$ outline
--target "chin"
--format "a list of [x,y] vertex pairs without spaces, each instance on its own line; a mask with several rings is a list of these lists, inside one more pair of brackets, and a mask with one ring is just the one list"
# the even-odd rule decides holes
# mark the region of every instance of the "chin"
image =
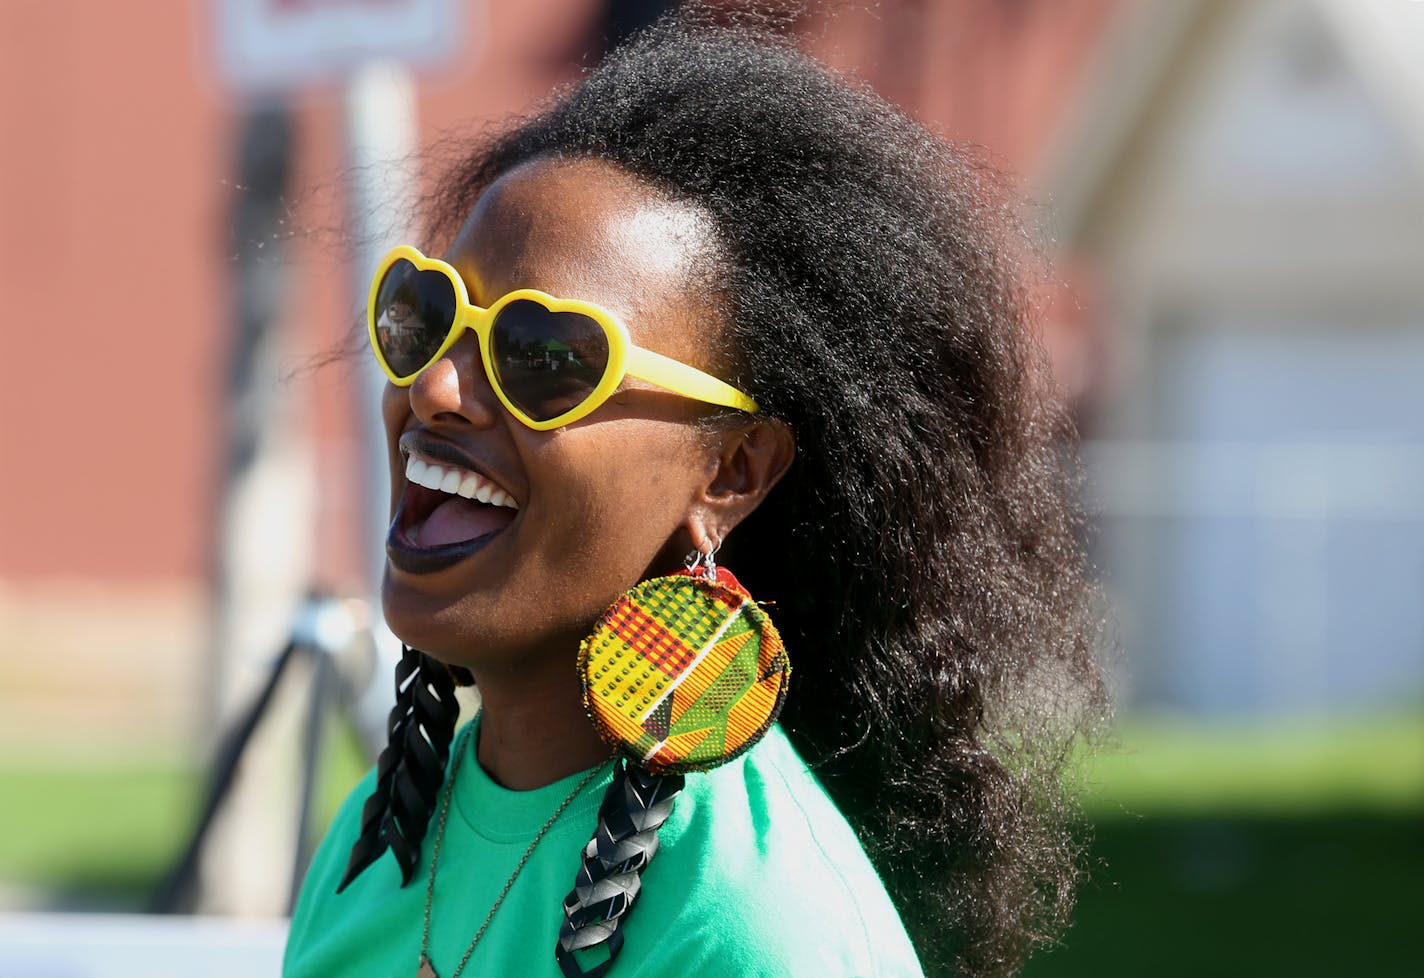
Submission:
[[382,609],[387,626],[406,645],[453,664],[465,664],[473,649],[488,644],[489,638],[470,628],[471,621],[480,619],[476,609],[462,608],[464,595],[452,601],[430,592],[427,588],[414,586],[388,567],[382,586]]
[[[383,611],[388,627],[403,643],[440,661],[474,670],[508,668],[550,656],[568,660],[571,673],[578,644],[591,631],[594,615],[587,621],[560,625],[546,616],[508,615],[509,596],[462,593],[448,600],[416,587],[388,567],[383,586]],[[513,606],[526,612],[532,608],[526,600],[513,600]]]

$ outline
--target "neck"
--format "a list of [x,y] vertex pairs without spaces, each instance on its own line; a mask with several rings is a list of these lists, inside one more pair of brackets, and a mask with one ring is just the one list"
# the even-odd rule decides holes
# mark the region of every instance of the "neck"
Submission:
[[533,790],[608,760],[612,750],[603,742],[585,712],[578,680],[564,660],[560,669],[551,672],[499,671],[476,673],[476,682],[482,699],[477,760],[496,783],[512,790]]

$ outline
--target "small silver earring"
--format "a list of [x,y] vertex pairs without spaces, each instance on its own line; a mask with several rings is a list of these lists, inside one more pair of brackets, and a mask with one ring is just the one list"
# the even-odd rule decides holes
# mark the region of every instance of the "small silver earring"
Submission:
[[689,573],[695,573],[700,570],[702,578],[710,583],[715,583],[717,576],[717,567],[715,556],[721,545],[721,539],[713,537],[711,549],[706,552],[695,550],[689,553],[685,561],[685,566]]

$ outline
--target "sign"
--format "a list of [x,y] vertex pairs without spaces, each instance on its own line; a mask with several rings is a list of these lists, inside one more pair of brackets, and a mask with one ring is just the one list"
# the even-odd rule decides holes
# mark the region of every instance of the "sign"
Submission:
[[243,92],[282,91],[342,81],[363,64],[373,61],[394,60],[415,67],[430,67],[452,56],[462,35],[463,21],[461,0],[214,0],[219,68],[226,83]]

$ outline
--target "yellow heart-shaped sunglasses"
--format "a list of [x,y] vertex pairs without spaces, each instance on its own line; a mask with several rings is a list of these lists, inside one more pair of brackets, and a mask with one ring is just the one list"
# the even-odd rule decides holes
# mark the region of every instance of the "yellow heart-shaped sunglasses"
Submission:
[[521,422],[534,430],[548,430],[578,421],[597,409],[629,374],[688,398],[756,414],[758,407],[753,398],[705,372],[633,344],[625,326],[612,313],[592,303],[557,298],[528,288],[506,294],[484,309],[471,303],[463,280],[449,263],[426,257],[414,247],[402,245],[391,250],[380,263],[371,286],[368,304],[368,331],[374,355],[393,384],[408,387],[422,371],[442,358],[467,329],[475,333],[489,384],[504,406]]

